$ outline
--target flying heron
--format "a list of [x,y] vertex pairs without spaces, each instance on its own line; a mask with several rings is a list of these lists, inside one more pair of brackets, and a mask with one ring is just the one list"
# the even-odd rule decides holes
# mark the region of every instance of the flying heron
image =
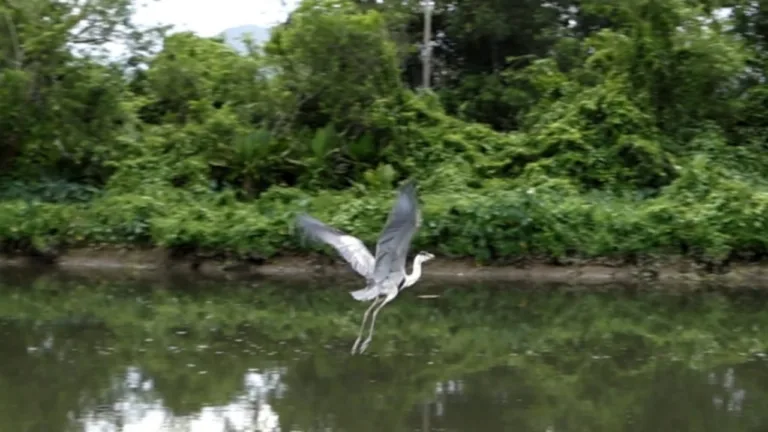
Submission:
[[417,200],[414,182],[408,182],[399,191],[398,196],[377,242],[375,258],[361,240],[328,225],[306,214],[299,215],[296,222],[306,236],[333,246],[356,272],[366,278],[366,287],[350,293],[355,300],[362,301],[373,301],[370,307],[365,311],[359,333],[351,352],[354,354],[360,342],[368,315],[373,310],[369,335],[360,347],[359,353],[364,352],[372,338],[376,316],[383,307],[397,296],[400,290],[412,285],[422,276],[422,263],[434,258],[433,254],[423,251],[414,256],[412,274],[406,274],[405,264],[411,241],[421,223],[421,214]]

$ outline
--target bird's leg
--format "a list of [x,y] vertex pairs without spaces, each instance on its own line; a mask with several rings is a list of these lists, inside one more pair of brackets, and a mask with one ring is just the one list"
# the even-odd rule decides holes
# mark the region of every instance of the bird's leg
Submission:
[[376,306],[377,302],[382,298],[377,296],[373,301],[369,307],[365,312],[363,316],[363,321],[362,321],[358,336],[351,350],[351,354],[354,354],[361,339],[367,319],[368,315],[372,309]]
[[379,311],[390,301],[395,297],[386,297],[383,302],[379,306],[379,307],[374,310],[371,320],[371,325],[368,337],[363,343],[360,348],[359,354],[360,353],[364,352],[367,347],[370,343],[372,338],[376,317]]

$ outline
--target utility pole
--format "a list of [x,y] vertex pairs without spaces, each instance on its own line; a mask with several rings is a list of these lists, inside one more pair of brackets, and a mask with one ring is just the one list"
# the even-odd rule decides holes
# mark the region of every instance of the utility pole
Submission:
[[425,90],[430,88],[431,69],[432,45],[431,47],[432,19],[432,6],[433,8],[432,0],[424,0],[424,20],[423,43],[424,47],[422,55],[422,86]]

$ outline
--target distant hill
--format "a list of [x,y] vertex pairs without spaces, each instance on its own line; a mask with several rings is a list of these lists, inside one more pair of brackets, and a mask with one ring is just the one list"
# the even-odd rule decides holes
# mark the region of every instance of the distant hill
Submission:
[[268,40],[270,35],[269,34],[270,29],[254,25],[245,25],[231,28],[225,30],[221,33],[224,37],[227,43],[241,53],[245,52],[245,46],[242,41],[243,35],[250,33],[251,37],[259,44],[262,44]]

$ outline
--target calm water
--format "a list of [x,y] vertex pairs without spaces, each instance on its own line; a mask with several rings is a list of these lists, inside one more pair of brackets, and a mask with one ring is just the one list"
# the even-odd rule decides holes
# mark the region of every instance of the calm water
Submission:
[[[599,293],[547,287],[415,286],[381,312],[374,340],[365,356],[349,356],[364,306],[353,301],[339,284],[327,282],[291,286],[267,282],[229,283],[180,280],[157,282],[73,278],[60,275],[26,276],[6,271],[0,278],[0,431],[388,431],[590,431],[718,431],[762,431],[768,429],[768,345],[766,297],[755,291],[736,295],[710,290],[675,294],[614,288]],[[440,297],[418,298],[428,292]]]

